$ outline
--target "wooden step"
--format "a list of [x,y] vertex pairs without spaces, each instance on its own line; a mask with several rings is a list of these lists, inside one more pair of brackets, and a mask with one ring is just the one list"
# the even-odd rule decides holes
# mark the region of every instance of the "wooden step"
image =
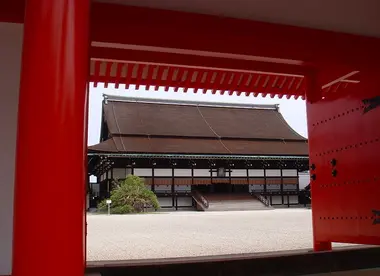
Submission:
[[205,211],[234,211],[255,210],[265,210],[269,209],[260,201],[248,194],[215,194],[209,195],[203,195],[207,200],[209,204],[209,208]]

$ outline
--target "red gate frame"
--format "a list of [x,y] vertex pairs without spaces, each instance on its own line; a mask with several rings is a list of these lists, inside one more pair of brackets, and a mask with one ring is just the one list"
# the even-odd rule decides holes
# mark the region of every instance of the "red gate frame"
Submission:
[[[22,268],[30,264],[29,275],[37,275],[44,262],[35,257],[32,251],[24,249],[35,243],[34,237],[43,237],[40,231],[47,235],[42,240],[45,257],[50,257],[45,253],[47,247],[56,252],[56,243],[76,245],[80,240],[79,235],[83,230],[82,220],[77,217],[78,226],[71,228],[77,239],[71,240],[59,226],[56,234],[48,230],[49,223],[59,223],[50,216],[44,217],[46,228],[37,231],[33,220],[21,218],[20,209],[28,199],[21,188],[28,162],[22,154],[32,146],[44,146],[34,135],[40,135],[32,130],[28,121],[29,110],[25,99],[33,100],[32,93],[37,89],[36,82],[44,75],[53,76],[49,70],[65,69],[56,72],[62,74],[56,79],[48,79],[52,87],[65,83],[66,90],[55,90],[64,100],[75,91],[84,90],[83,60],[91,58],[90,81],[130,85],[161,86],[196,90],[251,95],[259,95],[306,97],[308,118],[313,206],[314,250],[331,250],[331,242],[363,243],[380,245],[380,195],[379,175],[376,164],[379,159],[380,117],[379,99],[380,91],[380,39],[237,19],[221,18],[212,16],[99,3],[92,3],[90,22],[90,56],[86,56],[82,40],[68,31],[67,25],[57,24],[55,16],[60,15],[64,18],[80,18],[80,12],[86,18],[88,10],[80,6],[90,0],[65,0],[47,1],[27,0],[26,18],[32,18],[35,12],[48,16],[26,21],[24,52],[21,92],[19,132],[17,173],[16,190],[15,249],[18,253],[14,267],[15,275],[23,275]],[[23,23],[25,1],[0,1],[0,21]],[[52,111],[50,122],[54,135],[60,133],[54,126],[54,120],[62,120],[82,138],[86,132],[75,119],[70,123],[64,113]],[[63,59],[43,61],[42,66],[34,54],[44,55],[41,49],[46,45],[48,50],[71,49]],[[75,154],[72,147],[60,136],[56,143],[64,153],[72,153],[79,167],[84,158],[79,142],[72,144],[81,152],[81,156]],[[72,256],[65,251],[58,262],[74,262],[76,267],[73,275],[78,275],[83,264],[78,253]],[[75,114],[84,120],[85,99],[81,98],[76,104]],[[50,180],[32,179],[31,182],[41,188],[50,184]],[[67,64],[68,60],[82,69],[69,74]],[[75,173],[77,184],[83,181],[84,166]],[[63,275],[53,270],[59,265],[52,259],[49,268],[50,274]],[[51,153],[44,151],[42,156],[35,155],[37,159],[44,163]],[[86,25],[73,20],[81,32],[86,35]],[[57,99],[44,90],[46,104]],[[66,39],[57,44],[59,37],[51,38],[51,34],[62,34]],[[65,81],[68,76],[76,83],[75,89]],[[42,29],[46,30],[46,35],[41,34],[32,38],[32,32],[39,33]],[[63,161],[72,162],[71,154],[65,154]],[[72,47],[73,38],[79,42],[78,48]],[[35,113],[34,119],[42,118],[40,113]],[[29,165],[38,170],[39,163]],[[76,206],[81,205],[83,200],[79,198]],[[34,44],[30,44],[31,39],[39,40]],[[41,48],[27,48],[38,44]],[[36,70],[31,70],[32,61]],[[79,195],[85,192],[78,188]],[[36,231],[26,233],[25,229]]]

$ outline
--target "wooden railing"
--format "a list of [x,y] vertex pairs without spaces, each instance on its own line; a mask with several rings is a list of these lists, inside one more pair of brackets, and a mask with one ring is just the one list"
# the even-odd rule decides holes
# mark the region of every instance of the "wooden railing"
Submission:
[[192,194],[192,196],[195,201],[198,205],[203,211],[209,208],[209,203],[205,197],[198,191],[193,191]]
[[254,196],[266,206],[268,207],[272,206],[270,204],[270,201],[266,198],[260,194],[254,194]]

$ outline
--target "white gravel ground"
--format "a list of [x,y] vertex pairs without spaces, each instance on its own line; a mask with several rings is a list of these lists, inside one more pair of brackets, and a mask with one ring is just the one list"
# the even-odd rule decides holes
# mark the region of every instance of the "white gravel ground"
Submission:
[[275,210],[216,212],[174,212],[132,215],[88,215],[87,261],[116,260],[163,258],[245,253],[263,252],[312,248],[312,234],[311,211],[304,209],[279,209]]

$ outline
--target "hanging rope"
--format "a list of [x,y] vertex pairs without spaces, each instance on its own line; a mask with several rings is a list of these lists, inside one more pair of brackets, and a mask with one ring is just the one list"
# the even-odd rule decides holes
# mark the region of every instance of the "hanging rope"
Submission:
[[202,113],[198,105],[196,106],[199,113],[203,119],[206,124],[209,128],[215,135],[218,139],[218,140],[225,149],[231,154],[233,153],[229,150],[229,149],[222,141],[222,137],[219,135],[217,133],[211,126],[206,119]]

